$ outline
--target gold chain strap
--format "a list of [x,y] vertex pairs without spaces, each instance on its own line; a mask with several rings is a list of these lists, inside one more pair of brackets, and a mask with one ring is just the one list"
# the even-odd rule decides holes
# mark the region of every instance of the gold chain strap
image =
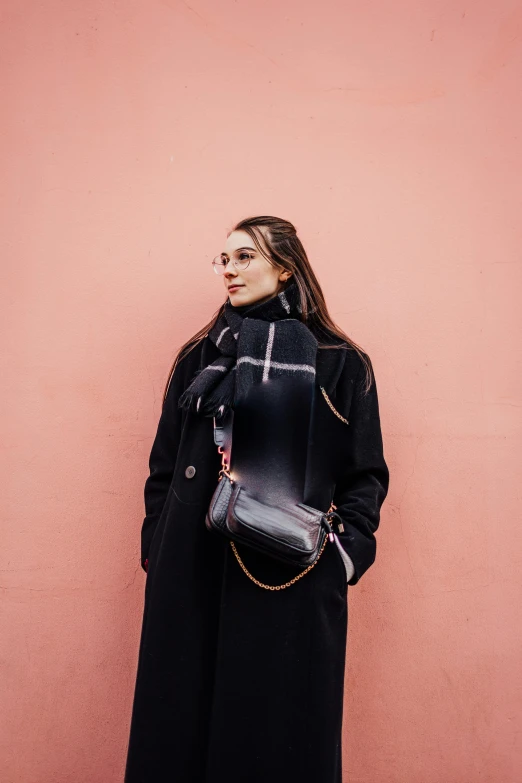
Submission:
[[251,580],[260,587],[269,590],[279,590],[284,589],[295,583],[307,573],[315,566],[324,550],[328,537],[326,535],[320,551],[314,562],[296,576],[286,583],[279,585],[268,585],[261,582],[254,577],[246,568],[238,553],[234,542],[230,540],[230,544],[239,563],[242,569]]
[[[320,550],[315,560],[305,569],[286,583],[279,585],[268,585],[261,582],[254,577],[247,569],[240,557],[235,544],[231,539],[229,542],[231,547],[240,566],[246,575],[257,585],[262,588],[273,591],[284,589],[290,586],[300,579],[312,569],[316,565],[324,550],[329,536],[326,535]],[[225,476],[232,481],[226,459],[226,455],[224,449],[218,445],[218,451],[222,456],[222,467],[219,473],[219,481]],[[337,508],[332,501],[327,513],[328,515]]]
[[324,388],[321,386],[321,390],[329,406],[336,416],[341,419],[344,423],[349,424],[349,421],[340,414],[335,408],[331,402]]

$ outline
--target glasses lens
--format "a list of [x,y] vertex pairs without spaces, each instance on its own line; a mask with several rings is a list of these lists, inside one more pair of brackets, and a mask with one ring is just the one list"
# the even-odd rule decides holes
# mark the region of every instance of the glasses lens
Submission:
[[239,253],[235,261],[236,266],[239,270],[243,270],[247,268],[249,264],[252,257],[249,253],[244,251]]
[[214,272],[219,275],[223,275],[225,270],[225,262],[220,256],[216,256],[212,262],[213,268],[214,268]]

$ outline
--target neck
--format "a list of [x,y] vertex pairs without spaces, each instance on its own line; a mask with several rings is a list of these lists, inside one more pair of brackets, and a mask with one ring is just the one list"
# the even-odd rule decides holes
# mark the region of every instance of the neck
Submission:
[[261,305],[273,299],[280,293],[281,288],[273,294],[264,298],[259,299],[249,303],[242,305],[233,305],[229,303],[229,308],[235,312],[242,314],[250,309]]
[[295,282],[291,281],[286,285],[282,285],[277,289],[275,293],[264,298],[259,299],[253,302],[243,305],[239,305],[235,306],[230,304],[230,300],[228,301],[228,305],[234,312],[243,313],[249,309],[256,307],[271,301],[277,297],[281,292],[290,290],[295,286]]

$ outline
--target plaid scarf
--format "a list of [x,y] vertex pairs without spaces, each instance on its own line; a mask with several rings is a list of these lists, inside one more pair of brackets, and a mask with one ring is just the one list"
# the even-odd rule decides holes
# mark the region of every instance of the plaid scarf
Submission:
[[286,288],[266,301],[258,304],[234,306],[227,300],[223,311],[208,336],[222,354],[206,367],[198,371],[179,399],[179,407],[207,416],[221,416],[241,398],[245,395],[252,384],[257,384],[269,378],[288,375],[289,379],[302,374],[315,380],[316,370],[317,339],[299,318],[301,311],[297,286],[294,280]]

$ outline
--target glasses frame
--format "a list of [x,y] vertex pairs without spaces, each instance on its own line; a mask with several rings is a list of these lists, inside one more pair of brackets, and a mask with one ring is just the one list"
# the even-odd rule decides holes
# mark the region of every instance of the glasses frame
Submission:
[[[245,264],[245,262],[238,259],[230,259],[229,257],[225,264],[222,263],[224,259],[220,253],[211,262],[215,273],[220,276],[223,276],[230,261],[234,264],[235,268],[241,271],[247,269],[250,263],[253,257],[250,253],[248,259]],[[221,267],[222,271],[219,271]]]

